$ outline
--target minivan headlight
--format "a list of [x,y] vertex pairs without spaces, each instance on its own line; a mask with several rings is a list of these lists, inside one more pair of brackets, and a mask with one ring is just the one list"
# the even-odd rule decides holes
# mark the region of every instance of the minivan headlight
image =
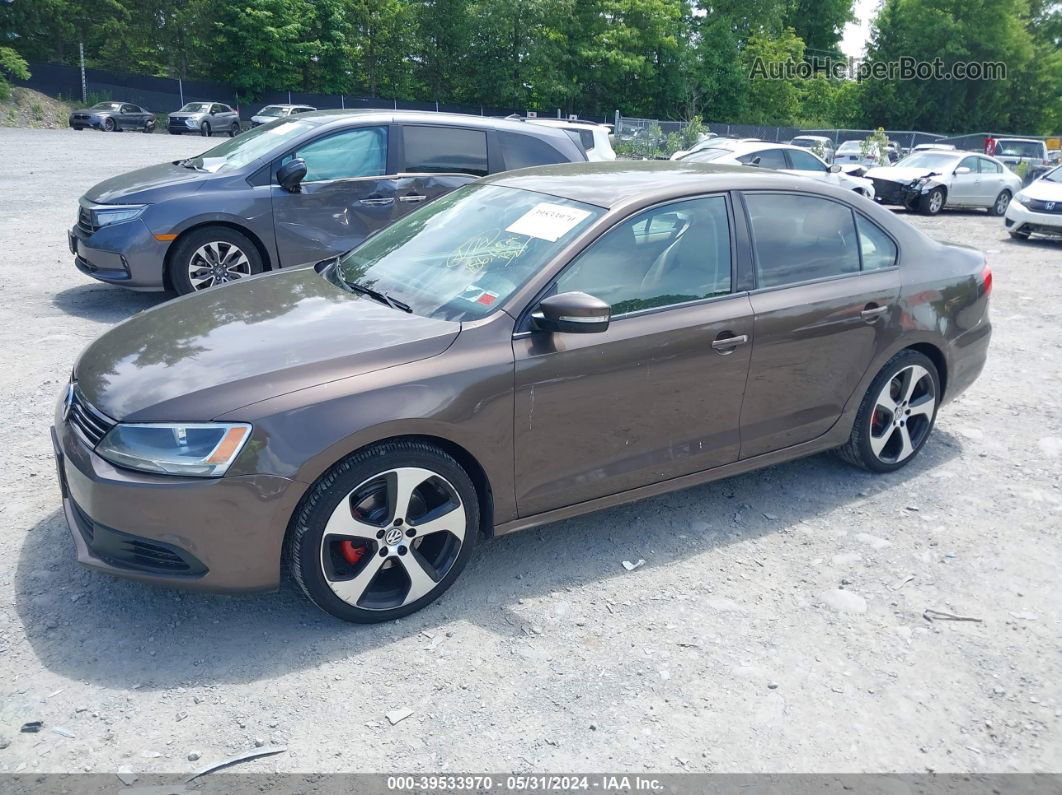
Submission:
[[242,423],[164,423],[124,424],[120,423],[110,430],[96,448],[96,453],[114,465],[147,472],[194,477],[221,477],[240,453],[251,433],[251,425]]
[[97,228],[135,219],[141,215],[147,205],[116,205],[112,206],[98,206],[91,209],[94,224]]

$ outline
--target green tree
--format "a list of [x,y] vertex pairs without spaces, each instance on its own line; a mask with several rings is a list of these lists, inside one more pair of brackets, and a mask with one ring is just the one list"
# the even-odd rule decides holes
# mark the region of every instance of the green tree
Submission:
[[747,76],[745,95],[747,101],[745,116],[753,124],[780,125],[789,124],[799,115],[802,81],[798,79],[772,79],[754,74],[756,66],[789,61],[800,62],[804,54],[804,43],[791,29],[787,29],[779,35],[755,34],[750,37],[742,53],[742,60]]
[[219,0],[209,49],[213,55],[209,65],[213,76],[234,86],[241,96],[254,97],[269,89],[279,90],[303,87],[307,62],[317,49],[305,39],[313,10],[306,0]]

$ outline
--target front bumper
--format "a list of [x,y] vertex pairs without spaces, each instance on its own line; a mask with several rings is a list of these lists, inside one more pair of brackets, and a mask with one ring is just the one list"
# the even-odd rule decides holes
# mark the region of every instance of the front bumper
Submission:
[[900,183],[878,178],[871,179],[874,189],[874,200],[880,204],[894,206],[908,206],[919,198],[920,192],[908,183]]
[[205,479],[158,476],[116,468],[95,454],[64,419],[61,400],[51,432],[64,510],[80,564],[120,577],[180,587],[225,592],[270,590],[279,584],[281,551],[288,522],[307,486],[283,477],[262,474]]
[[165,291],[163,271],[166,252],[169,242],[156,241],[141,218],[102,227],[94,231],[76,225],[68,231],[68,246],[75,259],[74,264],[81,272],[98,280],[140,291]]
[[1008,231],[1026,233],[1036,233],[1054,236],[1062,236],[1062,202],[1056,203],[1057,212],[1050,213],[1033,211],[1015,200],[1011,201],[1005,214],[1005,226]]

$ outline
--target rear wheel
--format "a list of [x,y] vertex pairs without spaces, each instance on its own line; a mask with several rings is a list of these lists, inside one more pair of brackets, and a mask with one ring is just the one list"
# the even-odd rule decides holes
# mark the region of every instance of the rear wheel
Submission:
[[475,544],[480,521],[476,490],[466,472],[450,455],[431,445],[411,440],[386,443],[355,453],[335,466],[316,483],[296,515],[288,542],[288,561],[293,578],[311,601],[334,616],[357,623],[373,623],[402,617],[429,604],[447,590],[465,566]]
[[150,120],[145,122],[145,124],[142,130],[145,133],[149,134],[154,132],[156,124],[154,120]]
[[247,236],[232,228],[220,226],[209,226],[192,232],[178,241],[170,257],[169,266],[170,282],[176,292],[183,295],[241,279],[262,272],[263,264],[257,248]]
[[1011,200],[1012,196],[1009,190],[1003,190],[996,198],[994,203],[989,209],[989,214],[995,216],[1004,216]]
[[935,216],[943,209],[945,202],[945,194],[942,188],[934,188],[927,194],[922,197],[919,204],[919,208],[925,215]]
[[229,137],[235,137],[241,132],[241,128],[239,122],[235,122],[231,127],[229,133]]
[[861,404],[848,442],[837,451],[841,458],[854,465],[876,472],[894,471],[910,462],[924,445],[934,425],[940,397],[940,379],[935,366],[929,358],[917,351],[905,350],[893,357],[882,369],[871,384]]
[[201,125],[200,130],[202,136],[206,137],[210,137],[211,133],[211,128],[208,122],[204,121]]

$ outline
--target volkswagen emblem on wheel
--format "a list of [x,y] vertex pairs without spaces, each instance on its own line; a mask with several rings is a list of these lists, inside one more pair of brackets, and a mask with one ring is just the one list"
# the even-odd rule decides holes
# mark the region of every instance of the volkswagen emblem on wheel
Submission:
[[392,527],[387,532],[385,536],[385,540],[387,544],[392,546],[398,544],[403,538],[403,531],[397,527]]

